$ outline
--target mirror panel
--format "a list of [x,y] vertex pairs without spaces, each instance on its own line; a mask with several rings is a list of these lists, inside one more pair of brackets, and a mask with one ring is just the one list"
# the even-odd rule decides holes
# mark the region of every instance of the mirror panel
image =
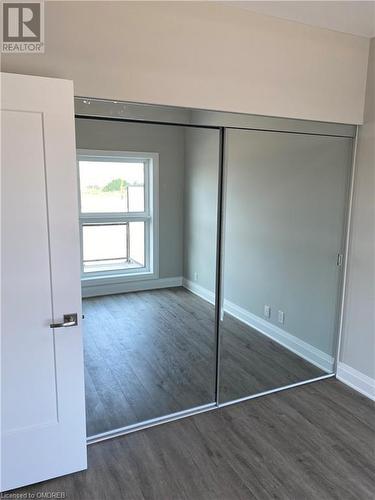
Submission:
[[[219,158],[219,131],[215,129],[111,121],[77,118],[76,131],[78,153],[81,158],[81,206],[80,225],[82,233],[83,253],[82,281],[84,320],[83,324],[86,380],[87,434],[92,436],[131,426],[206,405],[214,405],[216,372],[215,294],[217,214]],[[201,290],[207,290],[209,295],[202,298]]]
[[224,403],[319,377],[333,372],[336,344],[340,271],[336,261],[343,250],[343,236],[352,142],[348,138],[300,134],[241,130],[226,130],[225,204],[222,320],[220,324],[220,381],[219,402]]

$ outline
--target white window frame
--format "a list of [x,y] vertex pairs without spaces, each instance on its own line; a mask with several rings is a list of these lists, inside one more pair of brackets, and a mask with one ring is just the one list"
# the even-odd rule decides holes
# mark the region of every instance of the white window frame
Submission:
[[[81,245],[81,280],[83,285],[122,283],[150,279],[157,279],[159,275],[159,153],[146,152],[112,151],[99,150],[77,149],[77,164],[79,208],[79,221]],[[122,213],[81,213],[81,196],[79,166],[79,161],[128,162],[144,162],[145,188],[145,203],[144,212]],[[100,224],[113,222],[118,223],[123,222],[139,221],[145,222],[145,266],[141,268],[136,268],[84,273],[83,268],[83,226],[87,224]]]

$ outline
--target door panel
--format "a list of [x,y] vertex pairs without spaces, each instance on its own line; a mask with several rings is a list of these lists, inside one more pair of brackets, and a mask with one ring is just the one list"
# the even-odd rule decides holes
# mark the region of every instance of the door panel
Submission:
[[50,329],[50,323],[62,321],[63,314],[76,312],[81,318],[79,243],[77,219],[73,100],[72,83],[67,81],[19,75],[2,74],[2,308],[2,490],[7,490],[86,468],[85,422],[82,342],[80,325],[69,328]]
[[220,402],[233,400],[322,376],[333,371],[336,343],[338,295],[340,272],[337,262],[338,256],[342,251],[346,193],[351,161],[351,139],[316,135],[236,130],[229,130],[226,137],[226,196],[224,270],[224,320],[221,324]]
[[[3,267],[2,275],[4,322],[3,348],[5,352],[12,352],[12,356],[3,357],[4,380],[11,380],[12,384],[4,383],[2,398],[4,432],[11,432],[57,421],[54,348],[53,336],[48,321],[52,314],[47,212],[45,185],[42,122],[42,114],[14,111],[3,111],[3,143],[5,147],[4,169],[2,179],[4,187],[2,203],[4,216],[2,233],[3,245],[2,251]],[[15,147],[8,156],[8,144],[16,145],[22,136],[22,147]],[[35,367],[35,359],[45,360]],[[38,269],[37,279],[33,276]],[[37,300],[30,299],[37,294]]]
[[[141,248],[145,257],[154,255],[158,276],[152,279],[131,281],[131,276],[119,277],[91,278],[89,266],[84,267],[83,280],[84,334],[86,381],[87,431],[89,440],[118,433],[126,427],[142,426],[148,423],[177,413],[195,411],[199,407],[214,405],[216,364],[215,295],[217,210],[220,136],[218,130],[144,123],[133,123],[76,119],[77,146],[81,154],[78,161],[81,174],[80,192],[82,201],[89,200],[91,213],[100,220],[102,205],[99,195],[92,195],[90,186],[97,186],[107,196],[105,187],[112,179],[119,176],[114,165],[108,162],[113,154],[118,159],[124,154],[131,158],[131,152],[144,151],[138,155],[151,158],[145,192],[145,206],[152,207],[145,234],[145,240],[159,243]],[[105,232],[116,226],[87,226],[91,220],[82,212],[84,259],[109,257]],[[98,162],[98,150],[102,151],[107,162]],[[127,254],[124,237],[122,243],[123,255]],[[86,228],[95,230],[91,236],[86,234]],[[138,293],[120,293],[139,288]],[[104,295],[117,290],[120,295]],[[132,230],[130,230],[130,247],[132,248]],[[116,210],[123,210],[124,203]]]

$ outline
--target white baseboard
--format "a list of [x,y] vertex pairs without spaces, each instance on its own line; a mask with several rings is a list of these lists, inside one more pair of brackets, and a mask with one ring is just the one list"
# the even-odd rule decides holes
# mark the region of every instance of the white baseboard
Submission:
[[345,384],[367,397],[374,401],[375,401],[375,379],[373,379],[353,368],[339,361],[337,368],[336,378]]
[[308,343],[289,333],[262,318],[257,316],[229,301],[224,301],[224,310],[241,321],[265,335],[316,366],[327,372],[333,372],[334,358]]
[[84,284],[82,287],[82,298],[107,295],[130,292],[150,290],[156,289],[178,287],[182,286],[183,281],[183,277],[173,277],[169,278],[149,279],[130,282],[124,282],[96,284],[92,285]]
[[[320,350],[285,331],[262,318],[257,316],[229,301],[224,300],[224,311],[265,335],[271,339],[314,365],[327,372],[332,372],[334,365],[334,358]],[[214,293],[193,282],[183,278],[183,286],[189,290],[210,303],[214,303],[215,296]]]
[[183,278],[182,286],[203,299],[212,304],[215,304],[215,293],[185,278]]

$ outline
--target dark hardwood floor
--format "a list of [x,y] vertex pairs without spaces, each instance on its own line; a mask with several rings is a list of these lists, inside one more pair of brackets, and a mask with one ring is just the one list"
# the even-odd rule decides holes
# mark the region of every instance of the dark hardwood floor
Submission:
[[234,400],[321,376],[327,373],[310,363],[232,316],[225,314],[220,331],[221,338],[220,349],[220,384],[219,399],[221,403]]
[[[173,288],[84,299],[83,306],[85,316],[84,325],[85,371],[87,419],[87,432],[89,436],[213,402],[215,387],[215,350],[214,309],[212,305],[183,288]],[[220,401],[227,401],[320,376],[325,373],[266,337],[226,314],[221,333],[222,342]]]
[[20,489],[17,493],[30,493],[63,492],[68,500],[234,500],[238,499],[321,500],[373,500],[375,489],[374,453],[375,439],[374,403],[333,379],[328,379],[166,424],[88,446],[89,470]]
[[214,401],[215,361],[214,309],[209,304],[182,288],[166,289],[93,298],[83,300],[84,318],[84,337],[87,420],[87,434],[91,435],[206,404]]

